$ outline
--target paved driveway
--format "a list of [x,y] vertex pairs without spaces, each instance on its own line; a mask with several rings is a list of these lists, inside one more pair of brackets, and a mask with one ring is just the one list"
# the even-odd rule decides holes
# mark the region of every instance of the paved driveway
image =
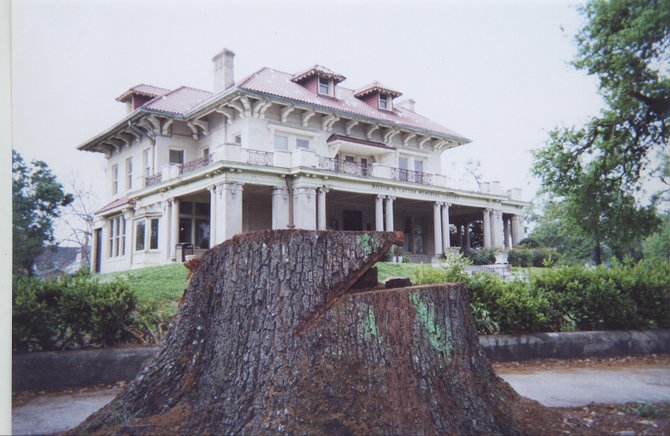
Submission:
[[[592,402],[617,404],[637,401],[641,402],[650,401],[655,402],[670,401],[670,368],[662,367],[634,367],[610,369],[576,368],[566,369],[536,369],[510,370],[500,369],[497,374],[507,381],[522,395],[536,400],[549,407],[569,407],[586,405]],[[12,409],[13,433],[17,435],[46,434],[60,432],[73,428],[89,415],[111,401],[118,394],[119,388],[63,395],[46,395],[35,399],[22,406]]]

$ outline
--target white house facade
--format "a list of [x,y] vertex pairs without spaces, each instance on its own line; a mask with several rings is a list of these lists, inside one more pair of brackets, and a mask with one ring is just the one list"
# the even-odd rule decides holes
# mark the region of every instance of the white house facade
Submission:
[[475,245],[471,238],[477,228],[481,237],[477,244],[484,247],[511,248],[523,237],[523,216],[525,205],[518,189],[502,192],[497,183],[484,183],[480,192],[454,189],[443,171],[441,154],[470,140],[414,112],[413,100],[396,101],[401,93],[376,82],[353,90],[340,85],[346,77],[318,65],[296,74],[264,68],[235,83],[232,51],[224,50],[214,57],[214,92],[185,87],[170,90],[148,85],[135,86],[116,99],[129,107],[127,117],[80,146],[80,150],[104,153],[108,163],[105,181],[109,194],[108,203],[96,212],[92,254],[92,271],[109,272],[180,261],[180,244],[192,244],[196,254],[240,233],[262,229],[396,230],[405,232],[403,254],[415,261],[427,261],[449,249]]

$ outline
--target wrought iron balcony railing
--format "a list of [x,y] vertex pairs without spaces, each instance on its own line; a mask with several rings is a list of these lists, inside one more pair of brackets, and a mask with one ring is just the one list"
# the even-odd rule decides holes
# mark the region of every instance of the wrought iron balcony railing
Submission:
[[186,174],[195,170],[202,167],[209,165],[213,160],[213,155],[209,154],[205,156],[195,160],[188,162],[179,166],[179,174],[181,175]]
[[392,168],[391,174],[393,179],[396,180],[422,184],[432,184],[433,174],[398,168]]
[[328,170],[341,173],[363,176],[371,175],[371,171],[372,167],[370,165],[361,163],[326,157],[321,157],[321,167]]
[[245,162],[251,164],[269,166],[273,166],[273,153],[264,151],[249,149],[241,149],[242,160]]
[[151,175],[152,176],[145,177],[145,186],[149,186],[160,183],[162,180],[162,173],[159,172],[159,173]]

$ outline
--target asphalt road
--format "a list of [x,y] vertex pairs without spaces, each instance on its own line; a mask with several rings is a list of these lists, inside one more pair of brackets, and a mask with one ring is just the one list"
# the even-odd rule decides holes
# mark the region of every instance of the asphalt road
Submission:
[[[536,400],[549,407],[573,407],[596,403],[621,404],[631,402],[657,402],[670,401],[670,367],[645,367],[635,366],[630,368],[599,369],[585,368],[551,369],[525,368],[521,370],[498,370],[498,375],[508,382],[522,395]],[[59,394],[45,395],[32,400],[22,406],[14,408],[12,414],[12,430],[15,435],[49,434],[65,431],[72,428],[81,422],[88,416],[112,400],[119,392],[119,388],[71,394]]]

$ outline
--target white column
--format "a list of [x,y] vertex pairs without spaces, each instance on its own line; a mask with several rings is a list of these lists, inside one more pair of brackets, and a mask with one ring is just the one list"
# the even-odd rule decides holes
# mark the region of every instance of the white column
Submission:
[[386,220],[385,227],[386,225],[385,231],[394,231],[394,219],[393,215],[394,211],[393,204],[395,197],[387,196],[386,201]]
[[485,248],[491,247],[491,221],[490,217],[491,209],[485,209],[483,213],[483,221],[482,225],[483,231],[483,244]]
[[171,259],[175,259],[176,255],[175,250],[175,246],[178,242],[179,218],[179,200],[173,198],[171,203],[170,235],[171,235],[169,243],[170,243],[169,249],[170,257]]
[[[221,192],[216,202],[217,208],[216,212],[218,225],[215,231],[218,240],[222,242],[231,238],[237,234],[242,233],[242,206],[243,184],[235,182],[225,182],[217,186],[216,190]],[[218,216],[222,213],[222,217]]]
[[317,230],[327,230],[326,223],[326,195],[329,189],[322,187],[317,190],[318,203],[317,206]]
[[441,210],[442,214],[442,243],[443,251],[446,251],[451,246],[450,239],[450,228],[449,211],[450,203],[444,203]]
[[210,238],[209,236],[210,244],[210,248],[216,245],[216,210],[217,212],[216,203],[217,198],[216,191],[216,185],[212,185],[207,188],[210,193]]
[[273,187],[272,206],[272,229],[284,229],[288,227],[289,209],[289,202],[288,189],[281,187]]
[[384,196],[378,194],[375,199],[375,231],[384,231],[383,203]]
[[436,256],[441,256],[443,252],[442,243],[442,233],[441,210],[441,203],[435,201],[434,206],[434,251]]
[[[125,251],[128,261],[128,269],[131,269],[133,264],[133,256],[135,248],[135,234],[134,211],[131,209],[126,209],[123,214],[125,222],[125,233],[126,241]],[[121,234],[121,239],[118,243],[122,244],[124,234]],[[145,228],[145,236],[148,229]],[[122,231],[124,230],[122,226]]]
[[295,228],[310,230],[316,230],[317,226],[316,213],[316,188],[304,186],[302,187],[293,187],[293,200],[294,222]]
[[459,224],[460,225],[456,225],[457,232],[457,236],[458,242],[459,247],[464,247],[463,228],[463,226]]
[[171,231],[170,224],[170,210],[171,212],[170,206],[171,202],[169,200],[165,201],[164,199],[161,204],[162,215],[160,221],[159,227],[160,231],[159,246],[160,251],[161,249],[161,255],[166,259],[170,259],[170,235]]
[[495,248],[504,248],[504,226],[502,214],[502,210],[494,210],[493,215],[495,234]]
[[464,227],[464,234],[465,238],[464,243],[464,248],[468,250],[472,249],[471,248],[470,235],[470,222],[466,222],[465,226]]
[[513,245],[511,218],[507,218],[509,219],[504,220],[505,230],[505,247],[511,249],[513,248],[514,244]]

